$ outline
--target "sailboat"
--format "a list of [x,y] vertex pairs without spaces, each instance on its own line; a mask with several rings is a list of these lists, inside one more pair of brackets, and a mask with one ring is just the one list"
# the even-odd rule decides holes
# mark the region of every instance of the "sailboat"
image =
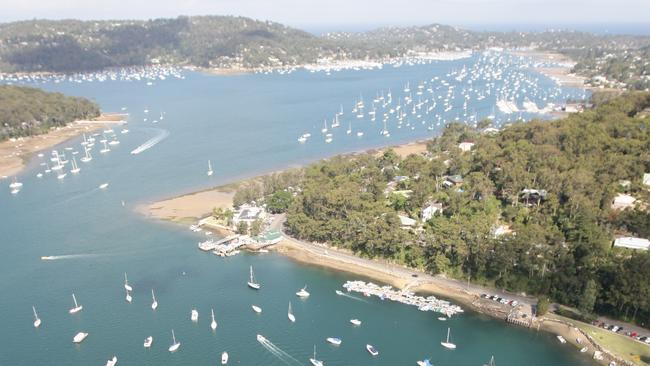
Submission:
[[310,295],[310,293],[306,290],[307,286],[305,285],[301,290],[296,293],[297,296],[303,298],[309,297]]
[[168,348],[169,352],[176,352],[179,348],[181,344],[179,344],[181,343],[176,341],[175,336],[174,330],[172,328],[172,333],[173,341],[172,345]]
[[456,345],[455,344],[450,342],[449,340],[450,336],[450,328],[448,328],[447,336],[446,341],[442,342],[441,343],[442,346],[449,349],[456,349]]
[[418,361],[415,363],[419,366],[433,366],[430,361],[429,359],[426,359],[422,361]]
[[34,306],[32,307],[33,309],[34,317],[35,319],[33,324],[35,328],[38,328],[41,324],[41,320],[38,316]]
[[211,167],[211,162],[212,161],[208,160],[208,165],[207,176],[212,176],[213,174],[212,165]]
[[131,303],[132,301],[132,297],[128,289],[126,291],[126,298],[125,298],[128,303]]
[[111,151],[108,147],[107,144],[106,140],[103,140],[103,142],[104,148],[100,150],[100,153],[107,153]]
[[291,302],[289,302],[288,313],[288,318],[291,322],[295,322],[296,320],[294,314],[292,313],[292,309]]
[[196,309],[192,309],[191,312],[191,321],[194,322],[198,322],[199,313],[198,312]]
[[489,363],[482,365],[485,366],[495,366],[494,356],[491,356],[491,358],[489,362]]
[[85,148],[85,156],[80,158],[81,162],[85,162],[84,163],[88,162],[92,160],[92,156],[90,154],[90,150],[89,148]]
[[260,284],[255,282],[254,274],[253,273],[253,269],[251,265],[250,267],[250,277],[248,282],[247,283],[250,288],[258,290],[262,287],[261,286]]
[[82,310],[83,308],[83,306],[78,304],[75,296],[74,293],[72,295],[74,303],[74,307],[69,310],[70,315],[71,314],[74,314]]
[[9,188],[14,189],[22,188],[23,184],[22,182],[18,182],[16,176],[15,178],[14,176],[13,181],[9,186]]
[[212,320],[210,326],[212,330],[216,330],[217,326],[217,322],[216,322],[213,309],[211,309],[211,318]]
[[154,291],[153,288],[151,292],[152,294],[152,302],[151,306],[152,310],[156,310],[158,306],[158,303],[155,297]]
[[347,128],[346,134],[348,134],[348,135],[352,133],[351,121],[349,124],[348,130]]
[[325,118],[324,122],[324,126],[321,130],[322,133],[326,133],[328,130],[327,121]]
[[314,349],[313,358],[310,358],[309,360],[312,365],[317,366],[323,366],[323,362],[319,360],[316,359],[316,347],[314,344]]
[[124,288],[128,291],[133,291],[132,287],[128,284],[127,272],[126,274],[125,272],[124,277]]
[[117,363],[117,358],[118,357],[114,356],[106,362],[106,366],[115,366]]

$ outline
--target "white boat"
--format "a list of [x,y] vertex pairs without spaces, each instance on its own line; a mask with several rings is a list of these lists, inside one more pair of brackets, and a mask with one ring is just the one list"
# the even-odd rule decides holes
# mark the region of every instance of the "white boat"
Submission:
[[293,313],[292,314],[292,309],[291,302],[289,302],[288,313],[288,318],[291,322],[295,322],[296,320],[296,319]]
[[172,332],[173,342],[168,349],[169,352],[176,352],[179,348],[181,344],[179,344],[181,343],[176,341],[175,336],[174,330],[172,328]]
[[321,130],[322,133],[326,133],[328,131],[327,120],[324,120],[324,126]]
[[350,121],[348,129],[346,130],[346,134],[348,134],[348,135],[352,133],[352,130],[351,123]]
[[316,358],[316,347],[314,344],[314,347],[313,358],[308,359],[313,366],[323,366],[323,362],[317,359]]
[[306,298],[310,296],[310,293],[306,290],[307,286],[305,285],[300,291],[296,292],[297,297]]
[[81,161],[85,163],[90,161],[92,160],[92,156],[90,154],[90,150],[91,149],[85,148],[85,156],[80,158]]
[[109,143],[107,144],[112,146],[120,144],[120,141],[116,139],[111,140],[110,142],[107,142]]
[[331,143],[333,140],[333,138],[331,137],[327,137],[325,140],[326,143]]
[[303,143],[304,143],[308,140],[307,139],[304,135],[302,137],[301,135],[298,139],[298,142]]
[[76,174],[80,172],[81,169],[79,167],[76,161],[76,159],[73,155],[72,165],[72,169],[69,171],[73,174]]
[[100,150],[100,153],[107,153],[111,151],[108,147],[107,144],[106,140],[103,141],[104,148]]
[[23,183],[18,181],[16,177],[14,177],[13,180],[13,182],[9,184],[9,188],[14,189],[18,189],[22,187],[23,185]]
[[582,353],[584,353],[588,351],[588,347],[586,346],[580,349],[581,354]]
[[222,365],[226,365],[228,363],[229,357],[228,353],[225,351],[224,351],[221,356],[221,363]]
[[71,314],[74,314],[82,310],[83,308],[83,306],[78,304],[77,301],[75,294],[73,293],[72,295],[74,303],[74,307],[69,310],[70,315]]
[[73,338],[73,343],[80,343],[84,341],[88,335],[88,333],[84,332],[78,332]]
[[262,310],[259,306],[255,305],[253,305],[251,306],[254,312],[258,313],[258,314],[262,312]]
[[440,321],[445,321],[448,319],[445,317],[441,317],[443,316],[436,318]]
[[361,137],[365,134],[362,132],[357,132],[356,135],[357,137]]
[[117,363],[117,358],[118,357],[114,356],[106,362],[106,366],[115,366]]
[[367,343],[366,348],[366,349],[372,356],[376,356],[380,353],[374,348],[375,347]]
[[351,318],[350,323],[356,326],[359,326],[363,323],[360,320],[356,319],[352,319]]
[[341,344],[342,342],[343,341],[339,338],[333,337],[329,337],[325,340],[329,343],[337,346]]
[[450,338],[450,328],[448,328],[447,336],[446,341],[442,342],[441,343],[442,346],[449,349],[456,349],[456,345],[455,344],[450,342],[449,340]]
[[208,165],[207,176],[212,176],[213,174],[213,170],[211,165],[211,161],[209,159],[208,161]]
[[34,306],[33,307],[34,319],[35,319],[33,324],[35,328],[38,328],[41,324],[41,320],[38,316]]
[[263,335],[259,334],[257,334],[256,339],[259,341],[257,342],[263,343],[261,342],[266,342],[267,340]]
[[[484,364],[484,366],[495,366],[494,356],[491,356],[491,358],[488,364]],[[430,365],[425,365],[427,366],[431,365],[429,364]]]
[[211,309],[211,322],[210,326],[212,330],[216,330],[217,326],[217,322],[216,322],[213,309]]
[[125,298],[128,303],[131,303],[132,301],[132,297],[129,291],[130,290],[126,290],[126,296]]
[[191,321],[194,322],[198,322],[199,313],[198,312],[196,309],[192,309],[191,312]]
[[132,287],[129,285],[128,280],[127,274],[125,271],[124,276],[124,288],[128,291],[133,291]]
[[151,292],[152,294],[152,302],[151,306],[152,310],[156,310],[158,306],[158,303],[155,297],[154,291],[153,288]]
[[145,338],[143,346],[145,347],[143,348],[150,348],[152,346],[153,338],[152,336],[147,336],[149,337]]
[[559,343],[565,344],[566,342],[565,338],[563,336],[559,335],[558,334],[557,339],[561,342]]
[[12,189],[11,192],[12,195],[15,195],[19,193],[20,191],[20,189]]
[[61,180],[65,178],[67,175],[67,173],[63,172],[62,172],[57,175],[57,179]]
[[430,360],[426,359],[422,361],[418,361],[415,363],[419,366],[432,366],[432,363],[431,365]]
[[250,288],[258,290],[262,287],[261,286],[259,283],[255,282],[255,280],[252,266],[250,266],[250,275],[249,280],[247,283]]
[[100,185],[99,188],[100,189],[106,189],[108,187],[109,183],[104,183]]
[[334,292],[338,295],[344,295],[344,293],[342,291],[338,290],[337,290]]

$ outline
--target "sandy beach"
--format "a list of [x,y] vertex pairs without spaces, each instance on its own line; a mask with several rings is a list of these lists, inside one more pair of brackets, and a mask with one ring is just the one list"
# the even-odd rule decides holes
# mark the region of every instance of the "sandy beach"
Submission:
[[101,116],[93,120],[73,122],[64,127],[56,128],[45,134],[21,138],[7,140],[0,143],[0,177],[7,176],[11,176],[20,173],[29,159],[38,152],[59,144],[71,138],[78,136],[83,133],[89,133],[100,129],[109,124],[123,124],[125,116],[117,114],[102,114]]

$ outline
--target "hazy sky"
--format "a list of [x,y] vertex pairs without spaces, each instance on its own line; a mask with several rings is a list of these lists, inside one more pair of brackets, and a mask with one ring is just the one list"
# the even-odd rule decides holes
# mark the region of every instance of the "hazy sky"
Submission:
[[65,18],[96,19],[117,19],[134,18],[143,19],[201,14],[241,15],[259,19],[276,21],[297,27],[310,28],[340,26],[345,28],[381,25],[411,25],[426,24],[434,22],[455,25],[490,24],[520,24],[532,23],[539,25],[614,23],[636,22],[650,24],[650,0],[0,0],[0,22],[38,18],[58,19]]

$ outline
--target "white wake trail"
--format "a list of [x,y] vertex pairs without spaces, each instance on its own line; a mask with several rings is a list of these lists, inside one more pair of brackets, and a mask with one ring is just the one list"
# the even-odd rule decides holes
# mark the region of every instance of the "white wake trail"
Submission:
[[286,364],[289,365],[302,365],[302,363],[292,356],[277,346],[267,339],[261,340],[258,339],[259,343],[275,356]]
[[170,134],[168,130],[163,130],[161,129],[159,134],[156,136],[148,140],[144,143],[139,146],[135,149],[131,151],[131,154],[135,155],[143,152],[149,149],[157,144],[166,138]]

